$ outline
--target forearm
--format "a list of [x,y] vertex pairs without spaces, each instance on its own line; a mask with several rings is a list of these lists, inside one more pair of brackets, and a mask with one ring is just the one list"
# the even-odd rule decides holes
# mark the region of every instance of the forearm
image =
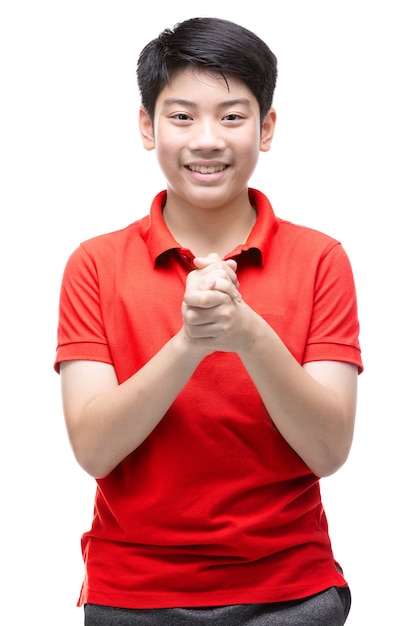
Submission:
[[[144,441],[164,416],[200,362],[213,349],[193,341],[183,328],[142,368],[122,384],[118,383],[114,367],[109,364],[85,361],[72,361],[61,363],[61,374],[64,412],[70,441],[76,458],[81,466],[90,474],[97,478],[105,476]],[[216,284],[233,298],[238,298],[236,283],[235,265],[232,261],[225,263],[214,254],[208,259],[200,259],[201,269],[190,273],[187,278],[187,289],[198,293],[204,297],[206,290],[212,290]],[[223,295],[228,301],[230,296]]]
[[[76,419],[72,419],[68,427],[71,444],[78,462],[88,473],[97,478],[105,476],[129,454],[140,445],[158,424],[193,373],[201,358],[187,348],[179,333],[168,342],[151,360],[128,380],[102,392],[94,394],[77,413]],[[69,398],[74,397],[75,389],[71,389],[67,381],[67,394]]]
[[219,290],[219,284],[216,279],[214,291],[197,289],[186,291],[184,298],[183,318],[188,339],[195,345],[221,351],[238,353],[274,423],[284,438],[315,474],[322,476],[335,472],[345,461],[351,446],[356,405],[356,390],[357,368],[345,363],[320,362],[303,366],[298,363],[271,326],[242,300],[233,296],[223,285],[223,295]]
[[[244,365],[255,385],[275,425],[285,439],[317,476],[331,475],[344,463],[348,455],[352,442],[356,396],[352,397],[341,388],[340,392],[314,379],[295,359],[272,328],[257,314],[252,314],[250,325],[251,329],[249,339],[242,344],[239,354]],[[353,385],[354,370],[347,373],[349,384]],[[342,367],[348,364],[336,364]]]

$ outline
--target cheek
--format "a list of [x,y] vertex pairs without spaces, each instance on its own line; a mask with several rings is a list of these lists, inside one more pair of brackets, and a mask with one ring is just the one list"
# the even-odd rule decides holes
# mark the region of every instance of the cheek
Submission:
[[169,137],[164,137],[164,141],[156,141],[156,155],[159,165],[163,171],[169,170],[171,168],[177,163],[178,159],[175,148],[174,143],[169,141]]
[[252,158],[258,154],[260,150],[261,141],[261,137],[260,130],[254,127],[253,127],[240,135],[239,142],[240,148],[243,153],[247,154],[249,158]]
[[248,167],[249,168],[253,166],[258,160],[260,152],[260,139],[256,137],[252,137],[250,141],[246,138],[242,139],[241,148],[241,154],[244,155],[244,160]]

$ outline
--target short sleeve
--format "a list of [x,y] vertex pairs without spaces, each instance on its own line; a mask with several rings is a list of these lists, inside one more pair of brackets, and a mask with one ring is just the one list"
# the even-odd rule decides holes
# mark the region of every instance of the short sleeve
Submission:
[[359,373],[363,370],[359,339],[359,328],[357,299],[354,279],[350,262],[346,253],[341,244],[336,244],[324,255],[317,267],[313,310],[304,357],[304,362],[322,360],[334,360],[350,362],[358,366]]
[[71,255],[64,270],[60,293],[56,359],[54,365],[55,370],[59,372],[59,363],[68,360],[91,360],[112,363],[111,357],[104,327],[100,303],[100,295],[97,269],[94,260],[81,245]]

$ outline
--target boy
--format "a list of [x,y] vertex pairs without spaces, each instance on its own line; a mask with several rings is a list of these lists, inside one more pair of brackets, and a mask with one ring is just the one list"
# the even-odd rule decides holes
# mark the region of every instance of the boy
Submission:
[[353,436],[358,372],[362,371],[355,290],[350,264],[339,242],[321,233],[277,218],[264,194],[247,186],[260,154],[270,149],[276,118],[272,103],[277,74],[276,57],[260,38],[235,23],[212,18],[194,18],[163,32],[142,50],[136,72],[142,100],[139,123],[144,149],[154,150],[168,186],[154,198],[149,215],[122,230],[85,241],[69,258],[62,282],[56,368],[61,374],[63,405],[69,437],[77,461],[98,482],[92,528],[81,538],[86,574],[78,604],[85,607],[85,625],[140,624],[343,625],[350,606],[349,588],[333,555],[320,495],[319,478],[334,473],[347,459]]

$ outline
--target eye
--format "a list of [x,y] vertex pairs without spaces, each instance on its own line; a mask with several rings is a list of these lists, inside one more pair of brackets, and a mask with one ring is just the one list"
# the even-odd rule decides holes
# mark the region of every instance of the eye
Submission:
[[184,113],[178,113],[171,115],[171,119],[182,121],[188,121],[192,119],[188,114]]
[[243,119],[243,116],[240,115],[235,113],[232,113],[225,116],[224,116],[223,120],[228,121],[234,122],[235,121],[239,121]]

